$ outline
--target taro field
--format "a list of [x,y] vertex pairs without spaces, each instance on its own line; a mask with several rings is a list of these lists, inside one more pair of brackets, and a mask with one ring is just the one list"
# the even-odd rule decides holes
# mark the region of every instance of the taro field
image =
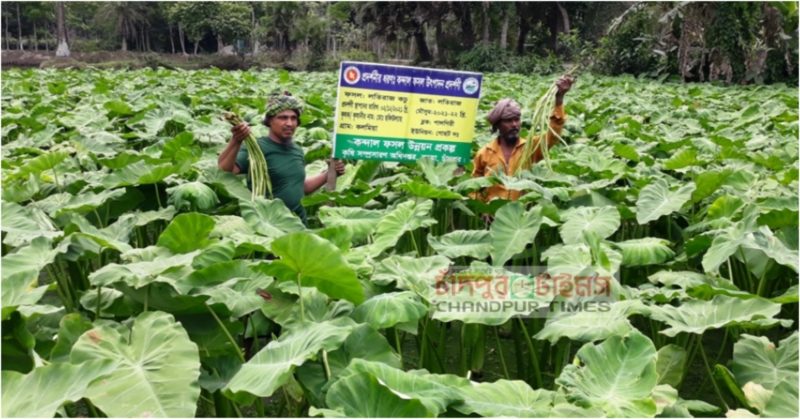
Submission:
[[[330,154],[337,80],[335,73],[138,70],[4,70],[2,77],[2,415],[42,417],[346,416],[683,417],[798,416],[798,91],[796,86],[723,86],[582,75],[566,98],[565,143],[551,149],[550,160],[516,176],[471,177],[470,165],[459,171],[454,163],[349,161],[334,191],[319,191],[303,199],[309,218],[307,227],[278,200],[251,199],[244,177],[219,171],[216,158],[231,134],[221,113],[233,110],[255,124],[263,113],[267,93],[287,89],[307,103],[294,140],[304,148],[308,175],[322,171]],[[534,285],[533,266],[565,277],[551,293],[534,293],[535,310],[468,311],[439,306],[446,293],[452,304],[500,298],[476,293],[485,277],[514,279],[516,285]],[[523,136],[534,104],[555,79],[507,74],[485,74],[473,152],[493,138],[484,117],[498,98],[510,96],[523,103]],[[497,183],[525,192],[519,201],[476,201],[471,193]],[[606,292],[575,303],[579,277],[607,278]],[[446,282],[456,270],[465,281]]]

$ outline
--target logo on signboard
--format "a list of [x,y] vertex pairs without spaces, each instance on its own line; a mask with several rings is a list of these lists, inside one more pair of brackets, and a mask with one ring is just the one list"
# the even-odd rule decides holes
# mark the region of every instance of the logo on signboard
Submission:
[[353,85],[357,83],[360,79],[360,72],[358,68],[353,66],[348,66],[344,71],[344,79],[347,84]]
[[473,77],[468,77],[470,78],[465,79],[463,86],[463,92],[469,95],[473,94],[477,91],[479,87],[479,83],[477,79]]

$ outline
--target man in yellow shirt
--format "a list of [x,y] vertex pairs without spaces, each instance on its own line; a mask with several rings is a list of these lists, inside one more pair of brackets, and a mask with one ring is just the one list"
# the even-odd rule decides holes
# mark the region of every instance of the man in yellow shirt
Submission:
[[[486,116],[492,127],[492,132],[498,132],[498,136],[480,149],[473,160],[474,168],[472,173],[473,177],[487,176],[500,170],[508,176],[516,172],[526,139],[519,138],[521,109],[519,104],[510,98],[505,98],[498,101],[492,111]],[[568,76],[563,76],[556,82],[557,90],[555,101],[555,106],[550,117],[550,126],[553,130],[548,132],[546,145],[548,149],[559,140],[553,132],[560,135],[566,119],[563,107],[563,97],[571,88],[574,79]],[[484,190],[479,192],[479,197],[487,202],[496,198],[511,200],[517,200],[521,195],[520,191],[507,189],[502,185],[494,185]],[[542,159],[542,151],[540,147],[531,158],[533,163]],[[535,137],[532,141],[538,141],[539,137]]]

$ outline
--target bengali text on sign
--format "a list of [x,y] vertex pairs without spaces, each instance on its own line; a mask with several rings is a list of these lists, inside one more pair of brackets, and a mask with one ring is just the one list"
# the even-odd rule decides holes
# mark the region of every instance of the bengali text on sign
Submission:
[[469,161],[482,79],[482,75],[478,73],[354,62],[342,62],[339,75],[334,147],[334,157],[342,159],[400,161],[413,161],[426,157],[439,161],[456,161],[463,164]]

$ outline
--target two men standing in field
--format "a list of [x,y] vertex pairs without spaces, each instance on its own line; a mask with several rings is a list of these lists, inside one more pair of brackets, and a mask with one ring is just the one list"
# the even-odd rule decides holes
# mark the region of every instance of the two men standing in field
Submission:
[[[303,106],[300,100],[285,92],[269,97],[263,123],[269,128],[268,136],[257,140],[267,163],[269,177],[272,183],[273,196],[280,199],[306,223],[306,214],[301,202],[303,196],[320,188],[327,181],[327,171],[306,179],[303,149],[292,140],[300,121]],[[510,97],[499,100],[487,117],[492,127],[492,132],[498,132],[498,136],[479,150],[473,160],[473,177],[487,176],[500,172],[510,175],[514,173],[521,162],[523,147],[526,141],[519,136],[521,124],[521,106]],[[247,172],[249,167],[247,149],[241,147],[242,143],[250,134],[250,128],[245,122],[232,127],[232,137],[218,158],[218,168],[236,174]],[[573,78],[563,75],[556,83],[555,105],[550,117],[550,127],[546,139],[546,148],[550,147],[556,143],[565,123],[565,114],[563,108],[563,98],[572,86]],[[479,197],[486,201],[496,198],[515,200],[521,196],[521,191],[508,190],[502,185],[494,185],[483,191]],[[333,168],[340,175],[344,173],[344,163],[336,160]],[[531,158],[533,164],[543,158],[541,146]],[[532,141],[541,140],[536,136]]]

